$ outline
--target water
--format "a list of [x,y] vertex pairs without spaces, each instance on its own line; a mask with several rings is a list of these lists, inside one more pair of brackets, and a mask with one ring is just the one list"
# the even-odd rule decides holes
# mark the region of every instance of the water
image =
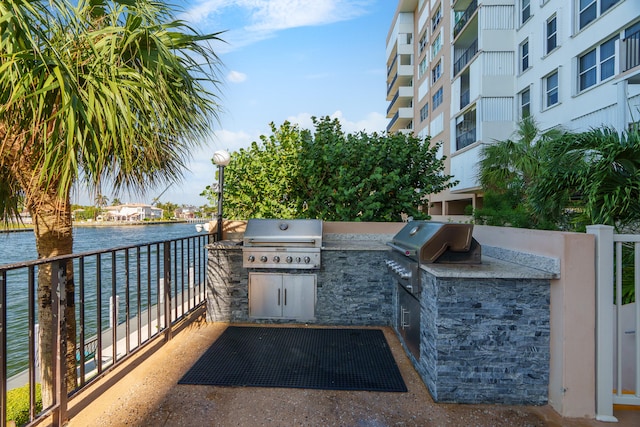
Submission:
[[[94,227],[74,227],[74,253],[78,253],[144,243],[168,240],[190,236],[197,234],[194,224],[184,223],[177,224],[167,224],[113,227],[106,226]],[[32,231],[0,233],[0,265],[37,259],[37,254],[35,246],[35,237]]]
[[[197,234],[193,223],[126,226],[75,227],[74,232],[74,253],[80,253],[189,237]],[[7,272],[7,319],[8,345],[7,364],[9,376],[25,369],[28,343],[28,283],[25,269]],[[35,237],[32,231],[0,233],[0,265],[36,260]],[[86,285],[84,301],[88,317],[85,326],[85,333],[87,337],[97,333],[96,325],[97,305],[95,282],[96,268],[96,257],[85,258]],[[108,305],[112,290],[111,285],[111,255],[106,255],[102,262],[101,273],[103,278],[101,316],[104,322],[103,327],[108,326],[109,312]],[[122,285],[125,281],[124,251],[116,253],[118,267],[116,280],[120,297],[119,316],[120,321],[125,317],[124,300]],[[140,261],[143,290],[141,297],[141,305],[146,307],[148,297],[146,291],[147,271],[146,248],[143,248]],[[130,251],[130,276],[134,282],[135,269],[137,264],[136,251]],[[76,303],[80,299],[78,295],[78,265],[74,262],[76,282]],[[149,249],[152,266],[156,257],[156,246]],[[157,283],[157,273],[154,266],[150,278],[152,283]],[[151,287],[152,298],[151,303],[157,302],[156,287]],[[134,296],[130,303],[137,307],[135,292],[131,292]],[[181,264],[173,266],[178,274],[181,269]]]

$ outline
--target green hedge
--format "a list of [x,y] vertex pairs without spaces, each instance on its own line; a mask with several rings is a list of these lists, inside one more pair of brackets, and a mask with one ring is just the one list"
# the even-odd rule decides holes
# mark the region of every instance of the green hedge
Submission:
[[[15,421],[16,426],[25,425],[29,420],[29,384],[25,385],[25,386],[7,391],[7,406],[6,421]],[[40,384],[36,384],[36,405],[35,412],[36,414],[42,411],[42,407],[41,388]]]

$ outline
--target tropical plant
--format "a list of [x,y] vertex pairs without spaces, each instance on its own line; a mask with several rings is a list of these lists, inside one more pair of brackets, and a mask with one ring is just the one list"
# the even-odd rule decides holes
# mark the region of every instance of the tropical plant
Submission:
[[479,165],[479,180],[485,193],[482,208],[474,212],[475,221],[482,224],[517,226],[527,228],[553,228],[554,225],[535,213],[531,207],[530,194],[534,184],[537,180],[547,158],[546,147],[549,141],[562,139],[565,133],[560,130],[556,129],[541,133],[533,117],[528,115],[519,122],[513,139],[508,139],[485,145],[483,148]]
[[[449,181],[451,177],[443,174],[444,160],[437,157],[438,144],[429,147],[429,140],[422,140],[409,135],[349,134],[342,132],[339,121],[326,118],[314,119],[315,131],[301,130],[287,122],[278,128],[271,124],[272,136],[261,136],[261,143],[255,142],[248,148],[232,154],[232,160],[225,170],[224,205],[225,216],[232,219],[263,218],[316,218],[335,221],[400,221],[402,212],[417,219],[428,215],[419,206],[428,203],[424,195],[438,192],[452,185]],[[217,195],[209,186],[203,193],[215,203]]]
[[551,215],[549,219],[557,221],[562,212],[569,210],[575,212],[572,228],[583,231],[588,224],[605,224],[615,226],[619,231],[637,227],[640,223],[640,133],[636,130],[620,133],[613,129],[604,127],[577,134],[550,142],[548,146],[548,156],[544,170],[539,176],[532,195],[533,205],[538,213]]
[[426,210],[421,208],[429,203],[425,195],[437,193],[455,184],[450,181],[452,177],[444,174],[444,157],[438,158],[439,144],[430,145],[430,140],[403,133],[389,134],[366,133],[344,134],[338,120],[324,117],[319,119],[313,118],[315,132],[303,138],[299,186],[298,208],[301,215],[333,221],[400,221],[402,213],[417,219],[428,218]]
[[[38,257],[44,258],[71,253],[73,248],[70,190],[75,181],[95,190],[108,179],[115,191],[124,188],[138,190],[179,179],[185,169],[185,160],[193,146],[204,140],[219,109],[216,95],[219,60],[208,42],[219,40],[219,34],[201,34],[172,17],[175,10],[165,2],[148,0],[38,0],[0,0],[0,212],[5,219],[17,213],[17,202],[23,195],[33,219]],[[52,402],[52,327],[39,328],[40,369],[45,407]],[[38,274],[38,321],[42,326],[52,323],[51,268],[40,268]],[[75,319],[73,298],[67,298],[67,389],[75,389]],[[66,295],[74,295],[73,269],[69,262],[66,271]]]
[[[224,212],[226,217],[238,219],[255,218],[295,218],[297,214],[297,197],[295,184],[298,179],[302,179],[299,174],[299,164],[301,144],[301,130],[286,120],[279,128],[270,122],[272,135],[268,136],[260,135],[260,143],[254,142],[247,148],[232,154],[232,161],[225,169],[224,190]],[[209,190],[211,200],[217,207],[217,192]]]

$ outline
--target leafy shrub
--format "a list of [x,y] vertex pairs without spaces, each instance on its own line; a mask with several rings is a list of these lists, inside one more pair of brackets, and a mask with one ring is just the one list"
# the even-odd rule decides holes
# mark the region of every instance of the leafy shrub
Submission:
[[[29,420],[29,384],[25,385],[25,386],[7,391],[7,411],[6,416],[7,421],[15,421],[16,426],[25,425]],[[39,413],[42,409],[41,387],[40,384],[36,384],[36,404],[35,413]]]

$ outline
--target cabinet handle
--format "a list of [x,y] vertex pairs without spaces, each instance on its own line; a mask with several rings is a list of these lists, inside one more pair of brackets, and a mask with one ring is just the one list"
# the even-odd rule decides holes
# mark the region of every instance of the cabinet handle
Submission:
[[278,301],[277,303],[279,307],[281,304],[281,289],[278,289]]
[[287,290],[285,287],[284,292],[284,305],[287,305]]
[[403,330],[410,327],[411,326],[410,323],[406,322],[406,320],[405,316],[410,314],[410,311],[405,309],[403,308],[405,307],[401,307],[401,327]]

